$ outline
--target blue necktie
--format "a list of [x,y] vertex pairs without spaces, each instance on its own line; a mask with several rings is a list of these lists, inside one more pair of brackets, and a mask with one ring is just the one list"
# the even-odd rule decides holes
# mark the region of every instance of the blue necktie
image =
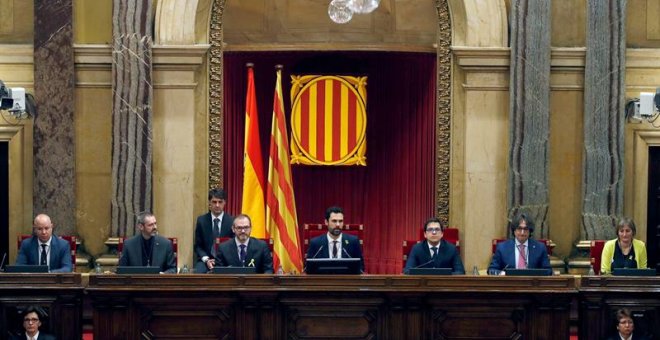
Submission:
[[244,244],[240,244],[242,245],[239,245],[240,249],[240,258],[239,258],[242,264],[244,265],[246,258],[246,246]]
[[45,244],[41,244],[42,249],[41,254],[40,265],[47,265],[47,253],[46,249],[47,245]]

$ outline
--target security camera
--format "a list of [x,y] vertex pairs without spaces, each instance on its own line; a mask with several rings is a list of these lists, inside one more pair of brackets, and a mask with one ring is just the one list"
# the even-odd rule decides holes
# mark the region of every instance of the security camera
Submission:
[[0,110],[6,110],[17,118],[25,118],[36,115],[36,106],[34,101],[34,97],[30,94],[26,93],[25,88],[20,87],[12,88],[8,88],[0,79]]
[[657,87],[654,99],[655,106],[657,111],[660,111],[660,87]]

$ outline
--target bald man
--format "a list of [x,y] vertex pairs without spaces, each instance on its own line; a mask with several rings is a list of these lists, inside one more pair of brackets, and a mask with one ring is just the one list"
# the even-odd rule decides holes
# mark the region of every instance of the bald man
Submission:
[[49,216],[45,214],[38,214],[33,221],[33,236],[22,241],[16,263],[18,265],[49,265],[49,271],[54,273],[61,272],[72,272],[72,266],[69,242],[59,238],[53,234],[53,225]]

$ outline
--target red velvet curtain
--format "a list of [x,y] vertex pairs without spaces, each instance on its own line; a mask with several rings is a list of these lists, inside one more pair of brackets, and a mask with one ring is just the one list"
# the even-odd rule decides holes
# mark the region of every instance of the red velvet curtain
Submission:
[[229,197],[227,210],[234,215],[240,211],[242,190],[245,100],[246,92],[246,62],[254,63],[255,77],[264,167],[268,167],[268,154],[276,64],[283,64],[282,84],[287,118],[290,113],[290,74],[315,74],[368,76],[367,89],[367,166],[292,166],[293,178],[299,224],[323,222],[325,209],[334,204],[345,208],[345,223],[362,223],[365,227],[364,254],[367,273],[400,273],[402,269],[402,239],[418,239],[423,222],[434,215],[435,99],[436,59],[434,54],[418,53],[362,52],[225,52],[224,69],[224,118],[225,130],[224,153],[224,183]]

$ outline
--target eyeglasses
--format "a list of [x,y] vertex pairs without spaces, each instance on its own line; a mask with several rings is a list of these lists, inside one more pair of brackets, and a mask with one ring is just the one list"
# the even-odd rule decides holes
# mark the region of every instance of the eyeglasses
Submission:
[[244,230],[248,230],[252,227],[250,226],[235,226],[233,227],[237,230],[246,231]]
[[24,322],[30,323],[34,323],[39,322],[39,319],[37,318],[26,318],[25,317]]
[[622,320],[618,323],[621,324],[631,324],[631,325],[635,323],[631,320]]
[[442,229],[440,228],[427,228],[426,231],[432,233],[438,233],[442,231]]
[[518,227],[514,230],[521,232],[529,232],[530,229],[526,227]]

